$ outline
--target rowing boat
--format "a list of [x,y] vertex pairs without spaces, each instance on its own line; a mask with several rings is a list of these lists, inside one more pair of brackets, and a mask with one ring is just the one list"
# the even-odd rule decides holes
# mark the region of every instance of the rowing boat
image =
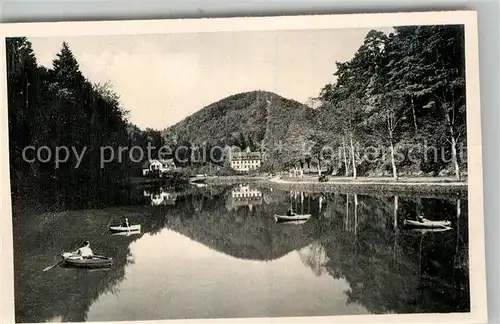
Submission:
[[442,228],[449,227],[451,226],[451,222],[447,220],[441,221],[437,221],[423,220],[422,222],[418,221],[410,220],[405,220],[404,223],[405,226],[417,228]]
[[137,231],[125,231],[115,232],[110,235],[114,236],[124,236],[137,235],[141,234],[141,231],[139,230],[135,230]]
[[69,266],[84,268],[106,268],[111,266],[113,259],[109,257],[99,256],[94,256],[88,259],[87,258],[83,258],[79,255],[70,252],[66,252],[61,255],[64,260],[65,264]]
[[311,214],[305,214],[301,215],[297,214],[291,216],[285,215],[281,215],[275,214],[274,217],[276,222],[280,222],[297,221],[307,221],[311,216]]
[[121,226],[110,226],[110,230],[116,232],[131,232],[140,231],[141,229],[141,225],[133,225],[126,227],[128,226],[119,225]]

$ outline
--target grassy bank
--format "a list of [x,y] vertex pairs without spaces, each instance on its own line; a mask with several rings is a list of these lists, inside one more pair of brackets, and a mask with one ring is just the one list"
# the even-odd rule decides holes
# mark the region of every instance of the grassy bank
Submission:
[[451,178],[400,178],[397,181],[391,178],[352,178],[336,177],[330,178],[328,182],[320,182],[315,178],[294,178],[272,179],[267,181],[267,185],[273,188],[289,190],[305,190],[315,192],[324,192],[382,194],[398,194],[402,193],[409,194],[415,193],[435,196],[448,195],[455,195],[458,197],[467,197],[468,186],[466,181],[457,181]]
[[[369,183],[377,183],[400,184],[426,184],[431,185],[438,184],[463,185],[467,185],[467,180],[465,177],[463,180],[459,181],[452,177],[401,177],[396,180],[391,177],[359,177],[355,179],[351,177],[329,176],[329,180],[328,183],[360,183],[364,184]],[[318,183],[318,175],[311,176],[309,175],[302,178],[296,177],[289,178],[288,176],[282,176],[279,180],[284,182],[303,183]]]
[[274,178],[270,179],[264,176],[229,176],[225,177],[210,177],[206,179],[206,184],[220,184],[255,183],[276,189],[316,192],[357,193],[389,195],[402,194],[410,195],[415,194],[426,195],[432,197],[450,196],[451,195],[464,198],[467,196],[468,186],[466,181],[457,181],[452,178],[432,178],[428,177],[416,178],[401,178],[396,181],[392,178],[359,178],[355,179],[346,177],[331,177],[328,182],[319,182],[317,177],[292,178],[284,177],[281,179]]
[[207,177],[205,181],[205,183],[210,184],[235,184],[243,182],[247,183],[252,182],[260,182],[267,181],[267,177],[265,176],[251,176],[240,175],[236,176],[227,176],[211,177]]

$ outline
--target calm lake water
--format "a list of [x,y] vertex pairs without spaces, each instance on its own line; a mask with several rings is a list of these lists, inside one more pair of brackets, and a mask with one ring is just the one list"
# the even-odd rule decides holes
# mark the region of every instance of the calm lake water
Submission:
[[[136,187],[125,190],[114,205],[102,208],[86,207],[70,207],[51,195],[48,200],[26,196],[14,196],[16,322],[117,321],[204,318],[341,315],[432,312],[469,312],[468,243],[468,208],[466,199],[458,197],[379,196],[318,192],[283,191],[249,184],[239,184],[232,186],[190,186]],[[110,269],[91,270],[57,267],[47,272],[41,272],[45,267],[58,261],[58,253],[76,248],[85,239],[89,240],[95,253],[114,257],[114,263]],[[452,229],[441,232],[422,232],[403,228],[403,219],[416,219],[418,214],[430,219],[446,219],[452,221]],[[312,214],[311,220],[299,225],[275,223],[273,214],[285,214],[290,207],[299,212]],[[141,233],[127,236],[110,234],[107,230],[110,225],[119,223],[127,216],[131,223],[143,225]]]

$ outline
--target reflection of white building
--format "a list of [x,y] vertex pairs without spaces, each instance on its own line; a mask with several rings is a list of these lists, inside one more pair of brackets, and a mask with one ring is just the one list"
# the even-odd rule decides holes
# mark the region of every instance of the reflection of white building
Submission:
[[241,206],[245,206],[252,210],[254,205],[262,205],[263,196],[262,192],[258,189],[252,188],[248,185],[240,185],[231,191],[231,195],[228,200],[226,206],[227,210],[234,210]]
[[144,190],[144,196],[146,197],[150,197],[151,204],[152,206],[167,205],[175,205],[177,199],[177,195],[175,192],[171,192],[167,191],[163,188],[159,188],[161,189],[158,191],[153,192],[146,190]]
[[255,170],[261,167],[262,158],[260,152],[251,152],[249,147],[245,151],[241,152],[230,152],[230,164],[232,169],[239,171],[246,171]]
[[262,197],[262,193],[260,190],[251,188],[250,187],[249,185],[239,185],[239,186],[232,190],[231,194],[233,198],[241,198],[258,197]]

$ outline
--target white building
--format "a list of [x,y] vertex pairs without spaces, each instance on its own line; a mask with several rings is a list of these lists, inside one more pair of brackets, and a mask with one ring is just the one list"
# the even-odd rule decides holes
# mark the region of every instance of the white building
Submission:
[[260,152],[251,152],[248,147],[245,151],[241,152],[231,152],[230,159],[230,165],[232,169],[239,171],[244,171],[244,172],[248,171],[255,170],[261,167],[262,157]]
[[175,164],[173,160],[174,159],[162,160],[158,160],[155,159],[151,160],[145,161],[142,167],[142,172],[143,176],[147,176],[148,175],[156,170],[161,174],[161,173],[173,170],[176,168]]

